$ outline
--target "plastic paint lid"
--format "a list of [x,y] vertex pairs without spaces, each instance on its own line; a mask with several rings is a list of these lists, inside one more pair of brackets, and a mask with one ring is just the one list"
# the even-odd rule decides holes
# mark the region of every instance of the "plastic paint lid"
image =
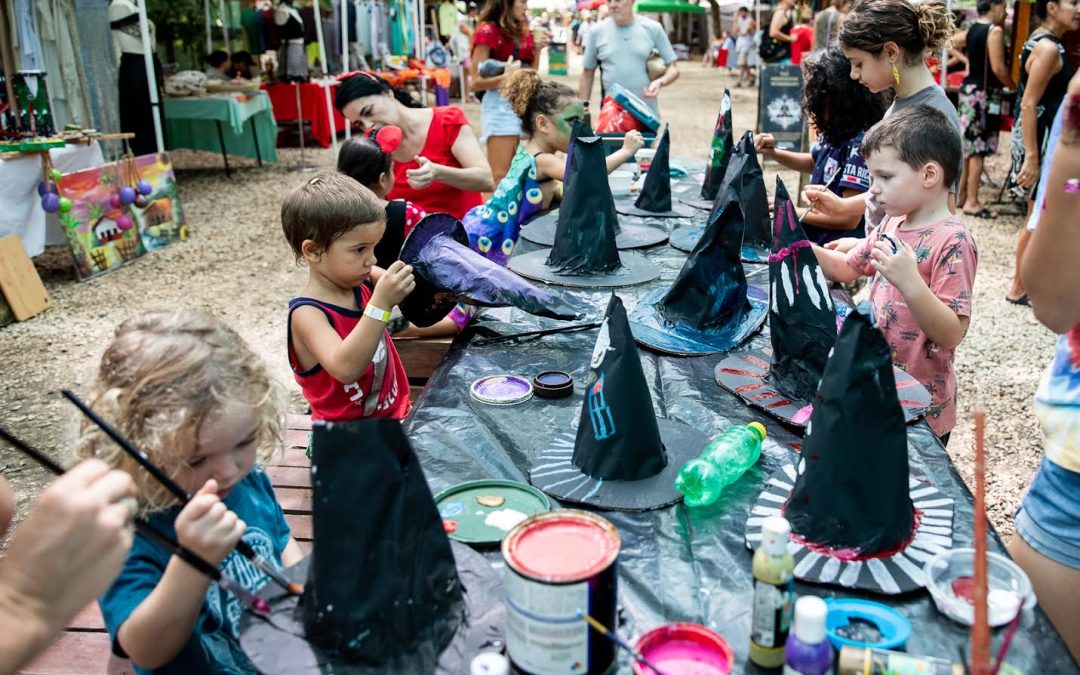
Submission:
[[802,643],[810,645],[818,644],[826,640],[826,619],[828,612],[828,608],[824,600],[816,596],[809,595],[799,597],[795,605],[795,635]]
[[[829,642],[838,650],[846,646],[861,648],[890,649],[899,649],[904,646],[912,631],[911,623],[908,619],[892,608],[881,603],[857,599],[830,599],[825,602],[828,608],[826,627]],[[865,639],[856,639],[858,635]]]
[[510,671],[509,661],[501,653],[495,652],[483,652],[478,655],[471,661],[470,670],[470,675],[508,675]]
[[757,422],[750,422],[747,426],[757,432],[760,438],[763,442],[767,436],[767,432],[765,427],[761,423]]
[[453,486],[437,494],[434,499],[441,518],[456,523],[454,531],[447,533],[450,539],[473,545],[496,545],[515,526],[530,516],[550,510],[551,500],[542,492],[529,484],[503,479],[486,479],[464,482]]
[[550,582],[569,583],[588,579],[610,566],[618,556],[620,543],[617,531],[611,523],[596,515],[581,511],[566,509],[538,514],[519,524],[502,541],[503,558],[511,568],[525,576]]
[[774,557],[786,555],[787,550],[787,544],[791,530],[789,522],[784,518],[780,516],[770,516],[764,520],[762,525],[763,547],[767,554]]
[[494,405],[513,405],[527,400],[533,396],[533,389],[531,383],[526,379],[516,375],[503,374],[483,377],[472,383],[469,392],[471,397],[478,402]]

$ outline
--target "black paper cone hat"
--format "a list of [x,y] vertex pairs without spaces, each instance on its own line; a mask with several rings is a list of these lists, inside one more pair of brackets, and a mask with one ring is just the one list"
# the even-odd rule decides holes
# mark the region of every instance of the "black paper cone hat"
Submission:
[[571,160],[571,170],[567,175],[563,201],[559,209],[553,248],[549,251],[537,251],[513,256],[507,265],[511,270],[525,277],[562,285],[586,287],[613,287],[647,282],[659,277],[659,269],[642,255],[632,252],[619,253],[616,242],[617,217],[607,179],[605,156],[600,137],[574,139]]
[[730,350],[740,344],[762,326],[768,311],[768,295],[763,289],[748,287],[740,256],[743,233],[743,222],[737,194],[729,184],[711,214],[707,227],[670,288],[654,291],[637,304],[630,318],[634,337],[640,343],[662,352],[683,355],[707,354]]
[[[747,131],[736,147],[730,160],[725,178],[725,183],[733,183],[740,197],[745,223],[743,258],[750,262],[766,262],[773,241],[772,222],[769,216],[768,198],[762,170],[758,161],[752,131]],[[779,199],[774,197],[774,204],[779,203]]]
[[670,180],[670,134],[666,126],[656,146],[655,153],[644,179],[639,195],[631,206],[627,201],[619,201],[615,207],[620,214],[643,217],[689,217],[695,214],[693,209],[681,204],[673,204]]
[[[717,382],[782,421],[804,427],[812,412],[812,402],[837,332],[837,311],[830,294],[827,281],[795,212],[795,208],[782,181],[777,177],[775,200],[775,236],[769,261],[770,291],[771,300],[769,318],[771,350],[753,350],[730,355],[715,369]],[[897,371],[897,388],[904,389],[903,406],[905,415],[910,422],[922,415],[930,401],[928,392],[912,376]]]
[[669,420],[656,418],[649,390],[621,299],[612,294],[596,343],[585,382],[585,396],[576,433],[567,431],[555,437],[547,448],[534,460],[529,479],[532,484],[559,500],[582,503],[610,510],[641,511],[668,506],[681,500],[682,496],[674,487],[674,479],[683,463],[698,454],[707,442],[705,435],[690,426]]
[[505,621],[500,581],[484,558],[467,547],[449,542],[423,472],[397,420],[368,419],[345,423],[318,423],[313,427],[312,468],[314,549],[310,556],[286,572],[294,580],[307,580],[300,600],[268,585],[260,593],[273,607],[269,619],[254,614],[241,620],[241,645],[262,673],[468,672],[468,664],[478,651],[501,640],[501,627]]
[[413,267],[416,288],[400,304],[403,316],[417,326],[428,326],[443,318],[457,302],[490,307],[513,306],[535,315],[564,320],[577,318],[577,313],[556,296],[529,283],[500,265],[471,249],[465,228],[456,218],[443,212],[425,216],[413,229],[402,246],[400,259]]
[[870,318],[869,304],[848,315],[828,361],[806,431],[798,467],[789,464],[776,473],[754,508],[747,529],[747,542],[752,548],[761,542],[761,519],[782,512],[792,525],[792,541],[797,544],[795,577],[805,581],[830,583],[888,594],[906,592],[924,586],[922,567],[927,558],[952,546],[952,500],[944,497],[936,488],[909,475],[907,431],[894,380],[890,346]]
[[711,210],[716,199],[723,185],[734,144],[732,128],[732,110],[730,92],[725,88],[722,97],[700,192],[695,198],[683,198],[683,201],[700,209]]

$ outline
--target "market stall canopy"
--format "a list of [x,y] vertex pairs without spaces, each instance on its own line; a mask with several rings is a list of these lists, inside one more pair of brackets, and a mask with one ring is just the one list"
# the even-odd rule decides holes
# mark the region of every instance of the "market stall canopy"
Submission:
[[678,13],[676,12],[704,14],[707,10],[702,6],[690,3],[686,0],[639,0],[635,5],[635,10],[639,12],[650,13]]

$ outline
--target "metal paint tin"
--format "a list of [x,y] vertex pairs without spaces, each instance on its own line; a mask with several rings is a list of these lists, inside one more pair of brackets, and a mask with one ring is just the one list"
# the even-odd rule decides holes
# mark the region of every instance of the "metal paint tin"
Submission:
[[589,512],[566,509],[537,514],[520,523],[503,538],[502,552],[506,567],[504,578],[507,614],[506,638],[508,654],[515,669],[528,675],[562,675],[568,673],[600,675],[609,671],[615,662],[615,648],[611,641],[590,628],[578,613],[583,611],[610,628],[616,626],[617,564],[620,542],[617,530],[609,521]]

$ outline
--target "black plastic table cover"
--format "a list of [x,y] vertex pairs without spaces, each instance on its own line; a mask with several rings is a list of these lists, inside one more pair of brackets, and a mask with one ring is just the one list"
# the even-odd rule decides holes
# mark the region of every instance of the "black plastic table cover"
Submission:
[[[712,437],[732,425],[759,421],[769,430],[760,461],[709,507],[691,509],[684,505],[643,513],[597,512],[617,526],[622,542],[618,561],[620,624],[617,631],[631,641],[659,625],[682,620],[703,624],[723,636],[735,652],[735,673],[766,673],[748,661],[752,590],[751,557],[743,538],[747,514],[770,474],[796,452],[802,440],[770,417],[746,405],[715,383],[713,371],[723,354],[700,357],[669,357],[639,348],[657,415],[690,424]],[[597,333],[595,329],[482,344],[489,337],[568,325],[511,309],[485,310],[479,320],[456,338],[406,421],[406,429],[434,493],[465,480],[500,478],[526,482],[530,456],[541,451],[552,434],[569,429],[579,416],[588,364]],[[938,613],[927,590],[891,597],[854,594],[838,587],[796,583],[796,593],[826,597],[860,597],[889,604],[909,619],[914,628],[906,652],[960,660],[969,646],[969,629]],[[908,426],[911,471],[927,477],[955,502],[954,547],[972,546],[972,496],[925,420]],[[549,369],[567,370],[575,379],[575,395],[562,399],[533,398],[515,406],[487,406],[469,398],[470,383],[488,374],[513,373],[528,377]],[[1080,671],[1045,614],[1038,608],[1025,614],[1006,661],[1026,673],[1067,673]],[[648,292],[671,284],[688,255],[665,244],[642,250],[664,270],[657,282],[616,289],[629,310]],[[575,289],[565,295],[588,312],[582,323],[601,320],[610,291]],[[767,266],[746,264],[749,281],[767,287]],[[750,341],[754,347],[768,347],[767,327]],[[700,185],[700,174],[690,174],[676,189]],[[990,551],[1005,553],[999,536],[991,535]],[[485,552],[494,565],[502,564],[498,549]],[[620,654],[619,673],[631,671],[625,654]],[[668,228],[687,224],[685,219],[669,219]],[[522,240],[519,253],[538,248]],[[1005,629],[993,633],[995,651]]]

